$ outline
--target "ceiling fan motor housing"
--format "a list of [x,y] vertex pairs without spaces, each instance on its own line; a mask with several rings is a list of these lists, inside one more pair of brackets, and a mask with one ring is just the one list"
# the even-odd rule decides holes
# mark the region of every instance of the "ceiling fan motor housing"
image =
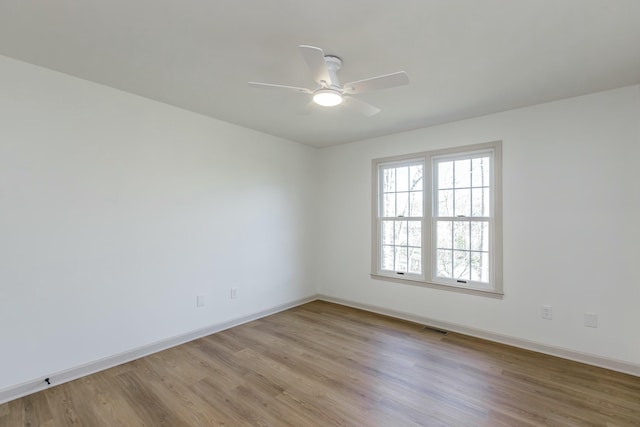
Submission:
[[341,69],[342,65],[342,61],[339,57],[331,55],[324,56],[325,62],[327,66],[327,70],[331,81],[326,83],[328,87],[335,87],[338,91],[340,88],[340,83],[337,76],[337,72]]

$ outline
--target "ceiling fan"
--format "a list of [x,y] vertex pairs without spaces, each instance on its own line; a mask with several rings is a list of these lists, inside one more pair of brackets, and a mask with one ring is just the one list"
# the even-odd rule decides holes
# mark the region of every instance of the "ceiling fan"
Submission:
[[409,80],[406,72],[402,71],[347,83],[341,86],[336,73],[342,68],[342,61],[339,57],[331,55],[325,55],[321,48],[304,45],[299,46],[305,60],[312,72],[314,80],[319,85],[313,89],[258,82],[248,82],[251,87],[266,88],[291,91],[303,94],[312,95],[313,102],[321,106],[330,107],[342,104],[367,116],[371,116],[381,112],[379,108],[351,96],[359,94],[408,84]]

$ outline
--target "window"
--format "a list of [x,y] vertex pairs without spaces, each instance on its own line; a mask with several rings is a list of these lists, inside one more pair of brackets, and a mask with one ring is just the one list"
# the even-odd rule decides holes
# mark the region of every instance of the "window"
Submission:
[[374,160],[374,209],[372,275],[377,278],[399,280],[408,283],[445,286],[481,292],[502,293],[501,256],[501,144],[497,142],[384,159]]
[[381,270],[399,275],[409,275],[422,277],[422,245],[423,199],[423,182],[424,162],[419,160],[381,166],[380,181],[381,194],[380,201],[381,216],[380,221],[382,242],[381,265]]

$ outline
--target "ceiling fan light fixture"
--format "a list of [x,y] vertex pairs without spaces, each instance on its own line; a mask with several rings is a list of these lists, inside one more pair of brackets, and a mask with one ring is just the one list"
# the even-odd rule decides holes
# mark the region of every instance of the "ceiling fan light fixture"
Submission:
[[358,111],[368,117],[379,113],[380,109],[352,96],[364,93],[409,84],[407,73],[403,71],[378,76],[352,82],[341,85],[337,75],[338,71],[342,68],[342,61],[339,57],[331,55],[325,55],[321,48],[305,45],[300,45],[301,52],[313,75],[313,79],[317,84],[314,89],[276,84],[255,82],[248,82],[253,87],[283,90],[300,94],[311,95],[315,104],[326,107],[333,107],[344,103],[347,108]]
[[322,89],[315,92],[313,96],[313,100],[316,104],[327,107],[331,107],[336,106],[342,103],[343,99],[342,95],[338,92],[334,90],[328,89]]

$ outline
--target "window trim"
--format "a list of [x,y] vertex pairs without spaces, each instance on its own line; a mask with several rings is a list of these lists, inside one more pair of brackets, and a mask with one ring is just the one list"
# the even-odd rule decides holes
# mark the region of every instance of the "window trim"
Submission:
[[[371,277],[375,279],[406,284],[499,298],[503,297],[502,251],[502,141],[494,141],[485,143],[454,147],[376,159],[372,159],[372,242]],[[434,221],[433,208],[434,197],[433,180],[433,166],[435,158],[478,153],[492,150],[493,154],[492,183],[494,196],[492,202],[493,237],[491,242],[493,251],[492,268],[491,273],[494,287],[490,289],[459,285],[434,281],[432,260],[433,240],[432,225]],[[423,266],[422,277],[398,277],[382,273],[380,262],[381,250],[379,226],[379,215],[380,203],[379,199],[380,179],[379,171],[382,166],[419,160],[424,163],[423,188],[423,217],[422,238]]]

